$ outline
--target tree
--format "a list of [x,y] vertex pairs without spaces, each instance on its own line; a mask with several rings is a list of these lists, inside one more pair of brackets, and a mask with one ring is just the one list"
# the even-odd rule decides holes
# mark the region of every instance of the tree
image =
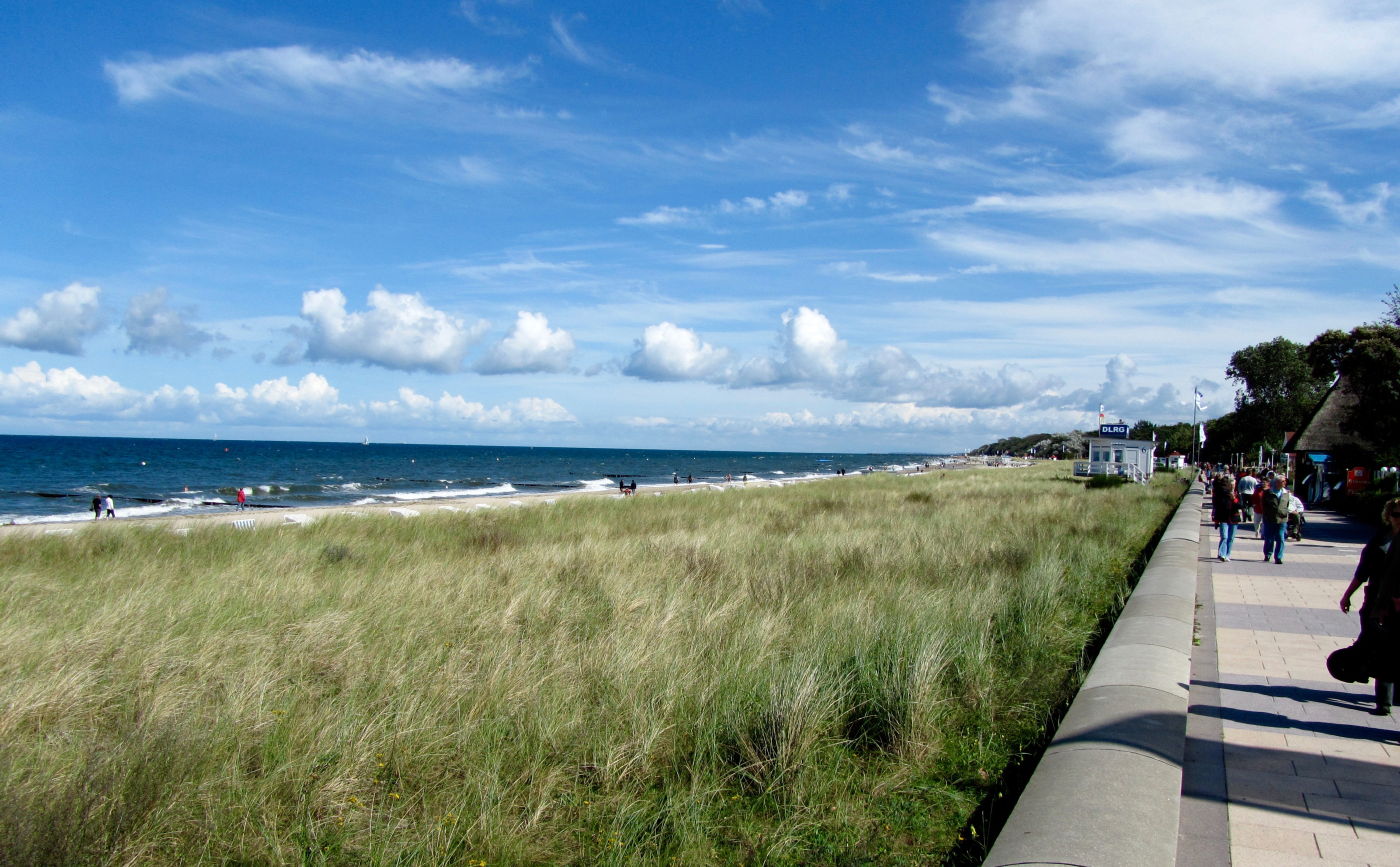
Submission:
[[1386,313],[1381,324],[1392,324],[1400,326],[1400,286],[1393,284],[1393,288],[1391,292],[1386,293],[1383,300],[1386,306]]
[[1236,428],[1231,442],[1219,443],[1227,452],[1250,451],[1260,445],[1280,446],[1284,431],[1295,430],[1308,419],[1332,382],[1333,376],[1330,372],[1316,369],[1307,347],[1282,337],[1247,347],[1233,354],[1226,369],[1227,376],[1239,385],[1236,397]]

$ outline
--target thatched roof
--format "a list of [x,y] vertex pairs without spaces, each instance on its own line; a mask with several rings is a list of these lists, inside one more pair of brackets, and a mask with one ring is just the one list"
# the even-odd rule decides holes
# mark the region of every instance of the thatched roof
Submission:
[[1309,420],[1292,437],[1285,445],[1284,451],[1330,453],[1335,452],[1344,447],[1359,448],[1369,451],[1373,450],[1372,446],[1354,435],[1344,432],[1343,426],[1347,417],[1358,404],[1358,398],[1348,389],[1344,378],[1339,378],[1328,391]]

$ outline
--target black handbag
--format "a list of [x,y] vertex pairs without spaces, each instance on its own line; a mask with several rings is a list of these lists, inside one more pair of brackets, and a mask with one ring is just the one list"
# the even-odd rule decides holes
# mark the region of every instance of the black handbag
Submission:
[[1334,651],[1327,656],[1326,664],[1328,671],[1335,679],[1347,683],[1367,683],[1370,678],[1371,661],[1369,649],[1359,640],[1351,645]]

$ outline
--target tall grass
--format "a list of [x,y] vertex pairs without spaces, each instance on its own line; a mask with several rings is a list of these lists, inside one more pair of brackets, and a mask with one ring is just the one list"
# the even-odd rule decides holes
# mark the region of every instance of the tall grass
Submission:
[[1123,592],[1129,568],[1182,491],[1176,482],[1088,491],[1059,467],[894,478],[883,475],[786,488],[623,499],[566,498],[553,506],[403,519],[339,516],[306,527],[244,533],[213,526],[180,537],[156,527],[93,527],[75,536],[0,539],[0,863],[705,864],[929,863],[954,843],[958,828],[1010,756],[1036,736],[1047,712],[1072,689],[1074,663],[1099,618]]

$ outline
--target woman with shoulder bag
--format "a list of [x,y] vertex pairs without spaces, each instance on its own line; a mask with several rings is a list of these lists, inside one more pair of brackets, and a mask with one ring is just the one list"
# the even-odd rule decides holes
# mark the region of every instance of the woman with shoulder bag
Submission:
[[1220,561],[1229,562],[1236,529],[1241,520],[1241,508],[1239,499],[1235,493],[1235,482],[1232,476],[1225,474],[1218,479],[1212,492],[1212,519],[1220,534],[1218,553]]

